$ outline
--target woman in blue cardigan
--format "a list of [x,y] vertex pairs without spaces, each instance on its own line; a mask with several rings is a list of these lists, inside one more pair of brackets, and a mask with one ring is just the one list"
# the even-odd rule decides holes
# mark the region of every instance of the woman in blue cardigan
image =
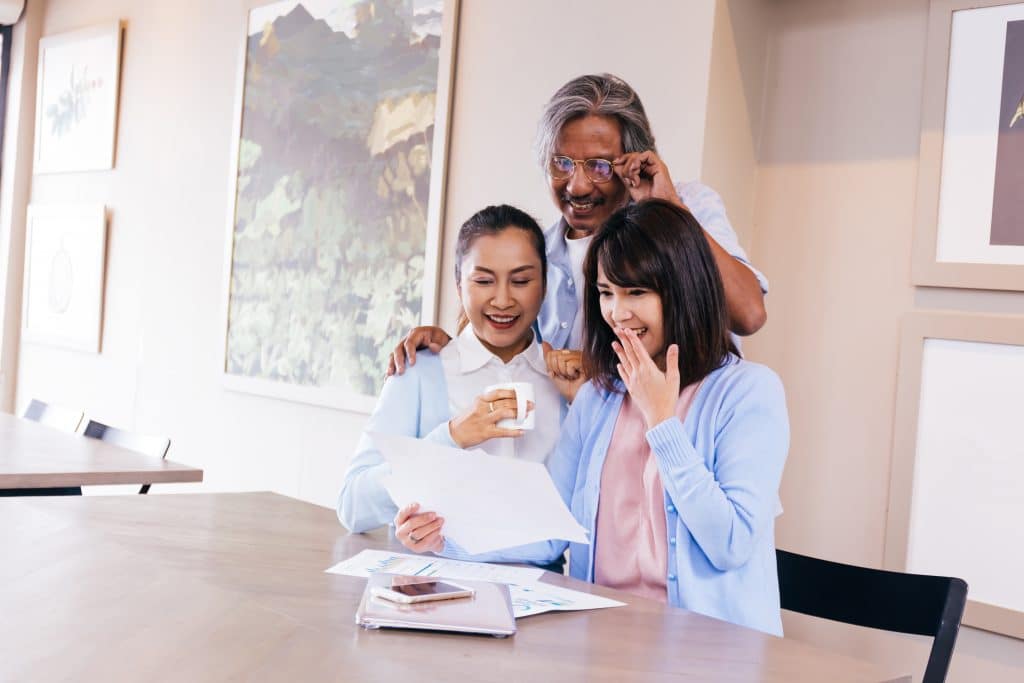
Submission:
[[[568,507],[590,534],[590,545],[570,544],[570,575],[619,588],[728,621],[782,635],[774,544],[774,520],[780,509],[778,490],[790,439],[783,386],[771,369],[739,358],[731,342],[721,279],[701,228],[687,210],[665,201],[651,200],[624,207],[610,218],[589,247],[584,267],[584,367],[590,380],[578,390],[547,468]],[[464,559],[545,563],[559,556],[568,544],[555,540],[472,557],[443,537],[443,520],[412,505],[395,515],[396,537],[409,547]]]

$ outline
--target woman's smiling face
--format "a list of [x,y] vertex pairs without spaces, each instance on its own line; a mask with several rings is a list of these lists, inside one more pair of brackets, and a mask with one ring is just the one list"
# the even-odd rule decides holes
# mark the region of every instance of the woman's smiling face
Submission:
[[662,367],[666,344],[664,334],[663,306],[661,296],[653,290],[640,287],[622,287],[611,282],[598,262],[597,273],[597,287],[602,317],[612,329],[629,328],[635,332],[647,352],[658,365]]
[[544,292],[541,260],[529,232],[512,226],[496,234],[477,237],[466,251],[462,261],[459,288],[460,303],[478,339],[493,353],[506,362],[528,346],[532,339],[531,327],[539,312]]

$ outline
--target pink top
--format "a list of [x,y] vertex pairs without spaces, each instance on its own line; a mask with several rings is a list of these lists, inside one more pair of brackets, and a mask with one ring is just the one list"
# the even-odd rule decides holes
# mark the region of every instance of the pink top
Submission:
[[[609,445],[601,479],[596,529],[594,570],[596,583],[667,603],[666,579],[668,556],[664,493],[656,460],[646,439],[647,426],[641,412],[627,394],[624,398]],[[683,421],[700,383],[694,383],[683,390],[677,403],[676,414]]]

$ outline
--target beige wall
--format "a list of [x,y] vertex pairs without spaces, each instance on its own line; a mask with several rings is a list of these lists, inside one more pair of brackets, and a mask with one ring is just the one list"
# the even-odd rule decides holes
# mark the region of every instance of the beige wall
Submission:
[[727,206],[730,219],[742,243],[749,247],[753,238],[755,218],[754,211],[759,149],[762,136],[765,80],[768,72],[770,51],[768,45],[774,23],[774,13],[771,6],[763,0],[721,0],[716,3],[701,177],[702,181],[718,191]]
[[[786,384],[792,427],[792,445],[781,489],[785,512],[779,521],[778,546],[847,562],[881,567],[887,504],[900,323],[903,313],[923,307],[1024,312],[1024,295],[914,288],[910,279],[911,234],[913,225],[927,5],[926,0],[792,0],[771,5],[776,23],[765,59],[769,66],[756,188],[753,259],[770,276],[769,323],[745,347],[750,356],[777,369]],[[910,664],[919,677],[927,655],[927,641],[838,626],[786,615],[786,634],[864,657]],[[965,627],[961,632],[950,681],[1024,680],[1024,643]]]

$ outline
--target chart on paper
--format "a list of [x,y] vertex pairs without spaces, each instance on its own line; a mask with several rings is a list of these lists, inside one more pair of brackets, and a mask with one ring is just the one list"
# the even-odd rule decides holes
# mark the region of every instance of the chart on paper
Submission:
[[540,582],[545,570],[537,568],[512,567],[505,565],[460,561],[434,557],[367,549],[327,569],[328,573],[364,578],[379,572],[411,576],[433,576],[459,580],[477,580],[508,584],[515,619],[553,611],[575,611],[624,606],[625,603]]

